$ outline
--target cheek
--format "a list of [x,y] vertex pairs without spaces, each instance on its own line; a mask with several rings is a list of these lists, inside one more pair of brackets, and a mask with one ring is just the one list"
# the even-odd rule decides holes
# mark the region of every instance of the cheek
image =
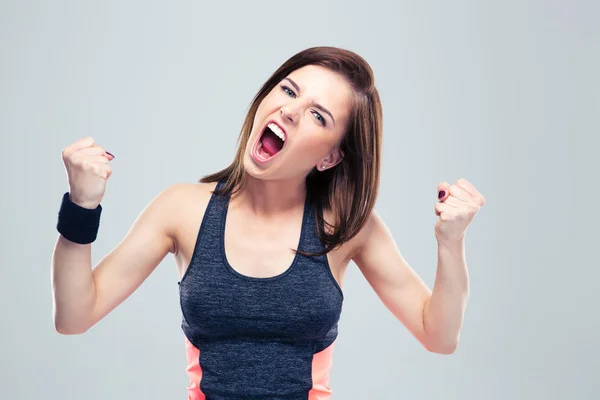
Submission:
[[254,132],[259,124],[261,124],[268,114],[265,107],[268,105],[263,100],[257,109],[256,114],[255,112],[252,128],[252,132]]
[[254,119],[254,125],[266,118],[275,110],[277,105],[275,101],[273,101],[272,95],[269,95],[263,99],[259,105],[256,112]]
[[281,101],[278,97],[277,93],[272,91],[272,92],[267,95],[261,102],[259,105],[258,110],[261,111],[265,112],[265,110],[271,110],[278,105]]
[[333,140],[327,135],[317,129],[313,131],[307,132],[308,131],[303,132],[302,137],[300,141],[299,146],[304,154],[308,153],[308,158],[319,158],[323,157],[330,152],[335,145],[335,141]]

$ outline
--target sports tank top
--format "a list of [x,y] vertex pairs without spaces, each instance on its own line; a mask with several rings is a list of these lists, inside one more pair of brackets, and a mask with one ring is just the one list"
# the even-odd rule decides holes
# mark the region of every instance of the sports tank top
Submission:
[[[338,325],[343,305],[343,292],[332,274],[326,256],[305,256],[297,253],[288,269],[276,276],[264,278],[246,276],[238,272],[228,263],[224,246],[225,225],[230,196],[220,196],[212,193],[201,224],[190,263],[179,284],[182,324],[186,347],[189,400],[238,400],[242,399],[271,400],[330,400],[332,391],[329,386],[329,371],[332,364],[333,346],[338,334]],[[317,234],[314,207],[306,198],[298,248],[307,252],[316,252],[323,248]]]

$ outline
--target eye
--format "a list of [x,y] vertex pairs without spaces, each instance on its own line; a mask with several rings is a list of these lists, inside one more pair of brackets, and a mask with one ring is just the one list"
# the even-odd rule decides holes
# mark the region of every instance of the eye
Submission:
[[296,98],[296,95],[294,91],[288,87],[284,85],[281,85],[282,90],[288,94],[288,96],[293,97],[291,98]]
[[314,111],[312,112],[320,123],[324,126],[326,126],[326,122],[325,120],[318,112]]

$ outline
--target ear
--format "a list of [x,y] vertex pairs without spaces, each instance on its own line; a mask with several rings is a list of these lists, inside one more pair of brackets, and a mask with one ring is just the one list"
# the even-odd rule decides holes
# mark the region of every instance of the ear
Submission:
[[329,169],[333,167],[342,161],[344,157],[344,152],[340,149],[337,146],[332,152],[317,165],[317,170],[323,171]]

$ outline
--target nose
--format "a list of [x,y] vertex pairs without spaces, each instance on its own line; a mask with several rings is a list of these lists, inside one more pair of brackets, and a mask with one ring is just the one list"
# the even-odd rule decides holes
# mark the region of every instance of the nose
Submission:
[[282,106],[280,110],[281,115],[284,120],[288,120],[289,122],[294,123],[298,120],[298,113],[296,109],[287,105],[286,106]]

